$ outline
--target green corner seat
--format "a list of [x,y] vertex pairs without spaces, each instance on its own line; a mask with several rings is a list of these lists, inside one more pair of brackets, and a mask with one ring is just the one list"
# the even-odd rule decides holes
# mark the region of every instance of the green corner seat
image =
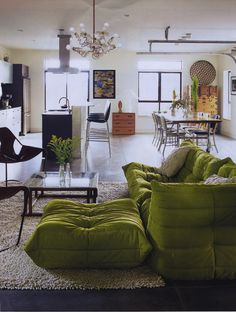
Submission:
[[137,266],[143,263],[152,248],[146,237],[144,228],[139,213],[138,209],[134,201],[130,199],[119,199],[98,204],[84,204],[67,200],[54,200],[50,202],[45,206],[42,218],[36,229],[26,244],[25,249],[26,252],[38,266],[46,268],[128,268]]
[[[228,157],[224,159],[220,159],[206,152],[191,141],[186,139],[181,145],[181,147],[190,146],[191,148],[182,167],[174,177],[168,177],[159,173],[158,168],[135,162],[129,163],[122,167],[127,180],[130,197],[135,201],[140,211],[141,217],[145,226],[147,225],[149,216],[149,208],[150,200],[152,195],[151,184],[152,181],[156,181],[166,183],[197,183],[202,182],[212,175],[217,174],[224,176],[230,171],[231,177],[236,171],[236,165],[234,168],[232,160]],[[219,171],[222,166],[226,169],[223,171]]]
[[208,185],[193,183],[161,183],[154,181],[152,183],[152,194],[150,208],[150,213],[147,230],[147,234],[153,246],[153,250],[150,255],[149,262],[152,268],[166,278],[175,279],[188,279],[192,280],[207,279],[235,279],[236,275],[236,184],[228,184]]

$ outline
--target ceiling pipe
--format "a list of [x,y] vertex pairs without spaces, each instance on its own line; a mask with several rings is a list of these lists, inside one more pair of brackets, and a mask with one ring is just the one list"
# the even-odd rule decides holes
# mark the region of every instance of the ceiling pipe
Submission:
[[177,40],[148,40],[149,45],[150,44],[157,43],[178,43],[183,44],[181,43],[200,44],[236,44],[236,41],[222,40],[187,40],[179,39]]
[[221,55],[230,57],[235,63],[236,65],[236,60],[235,56],[230,53],[220,52],[154,52],[150,51],[148,52],[136,52],[137,55],[184,55],[199,54],[216,55]]
[[182,40],[184,39],[170,40],[168,38],[169,34],[170,26],[165,27],[165,40],[148,40],[149,48],[149,52],[136,52],[137,55],[183,55],[200,54],[217,55],[221,55],[230,57],[234,62],[236,65],[236,52],[235,48],[231,50],[231,53],[221,52],[153,52],[152,49],[152,44],[159,43],[164,44],[168,43],[175,44],[187,44],[185,43],[192,44],[230,44],[235,45],[236,41],[222,40]]
[[157,43],[161,43],[161,44],[165,43],[180,44],[187,44],[185,43],[194,44],[231,44],[235,45],[236,43],[236,41],[232,41],[216,40],[183,40],[177,39],[179,40],[148,40],[149,48],[149,52],[152,52],[152,44]]

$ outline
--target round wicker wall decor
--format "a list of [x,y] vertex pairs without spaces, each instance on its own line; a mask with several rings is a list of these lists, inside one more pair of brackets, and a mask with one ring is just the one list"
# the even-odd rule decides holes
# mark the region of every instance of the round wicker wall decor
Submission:
[[205,60],[199,60],[192,65],[190,69],[190,75],[192,79],[195,75],[198,78],[200,86],[201,85],[206,85],[211,84],[214,80],[216,76],[216,71],[213,65],[209,62]]

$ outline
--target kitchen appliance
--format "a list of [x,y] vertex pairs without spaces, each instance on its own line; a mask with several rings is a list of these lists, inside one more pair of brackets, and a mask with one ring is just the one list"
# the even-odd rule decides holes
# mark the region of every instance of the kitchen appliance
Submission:
[[9,105],[11,97],[12,97],[12,95],[8,95],[8,93],[4,98],[3,96],[1,97],[2,107],[6,109],[11,108],[11,105]]
[[63,34],[64,29],[60,29],[60,34],[58,35],[59,41],[59,55],[60,67],[56,68],[48,68],[47,71],[55,74],[69,73],[70,74],[76,74],[79,72],[78,68],[70,67],[70,50],[67,49],[67,47],[70,43],[70,41],[71,35]]
[[28,66],[21,64],[13,64],[13,103],[14,107],[18,107],[19,105],[22,109],[21,110],[21,131],[20,135],[24,135],[30,131],[31,107],[30,109],[30,87],[29,68]]

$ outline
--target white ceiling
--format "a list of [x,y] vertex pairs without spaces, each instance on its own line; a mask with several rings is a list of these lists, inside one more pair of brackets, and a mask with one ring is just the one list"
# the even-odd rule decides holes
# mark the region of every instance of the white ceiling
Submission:
[[[165,28],[170,24],[169,39],[178,39],[187,32],[192,33],[192,40],[236,40],[236,0],[96,0],[96,29],[98,30],[102,28],[104,22],[110,23],[110,32],[119,34],[122,48],[135,51],[148,51],[148,45],[147,41],[150,39],[165,39],[164,34]],[[78,29],[81,22],[85,23],[87,29],[90,33],[92,30],[92,0],[0,0],[0,45],[11,48],[44,49],[58,49],[58,38],[57,40],[58,29],[65,28],[65,33],[69,33],[69,28],[73,26]],[[166,44],[156,44],[152,46],[154,51],[217,51],[232,47],[236,45],[229,46],[219,45],[196,45],[186,44],[182,45]]]

